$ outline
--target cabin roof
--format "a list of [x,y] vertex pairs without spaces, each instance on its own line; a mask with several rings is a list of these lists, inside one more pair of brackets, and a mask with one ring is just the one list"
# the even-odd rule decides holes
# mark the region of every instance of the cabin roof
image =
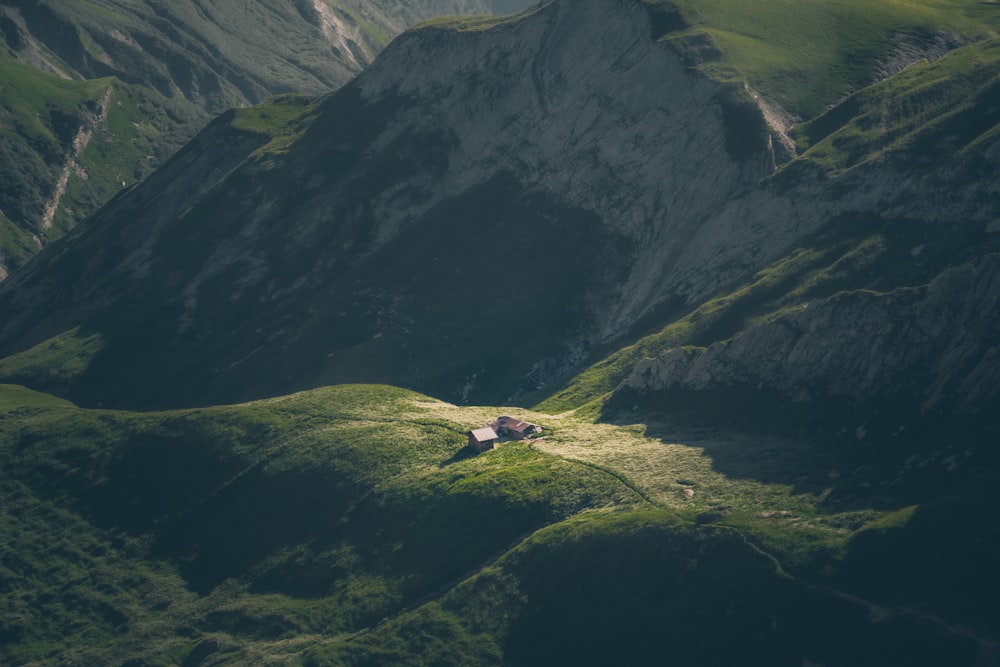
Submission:
[[533,424],[508,416],[501,416],[498,420],[498,426],[515,432],[522,432],[533,426]]
[[494,440],[498,439],[498,436],[492,427],[484,427],[470,431],[470,435],[478,442],[482,442],[490,440]]

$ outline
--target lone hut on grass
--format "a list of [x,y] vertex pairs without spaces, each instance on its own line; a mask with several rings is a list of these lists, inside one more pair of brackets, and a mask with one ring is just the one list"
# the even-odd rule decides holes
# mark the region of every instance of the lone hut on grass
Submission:
[[537,433],[541,431],[541,427],[537,425],[509,416],[500,416],[495,423],[494,427],[500,436],[515,439],[521,439],[529,435]]
[[477,429],[471,430],[467,433],[468,437],[468,446],[473,450],[477,452],[482,452],[493,448],[499,437],[492,427],[487,426]]

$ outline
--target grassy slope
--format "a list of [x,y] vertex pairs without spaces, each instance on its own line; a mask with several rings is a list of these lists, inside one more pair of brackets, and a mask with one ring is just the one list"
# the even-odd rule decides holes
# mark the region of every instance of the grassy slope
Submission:
[[[9,269],[21,266],[37,252],[40,246],[32,234],[21,228],[0,212],[0,245],[3,249],[4,257],[4,263]],[[0,279],[5,278],[4,270],[0,270]]]
[[1000,40],[988,39],[955,51],[932,63],[920,63],[894,77],[852,95],[826,113],[794,129],[802,163],[820,166],[825,172],[834,176],[856,166],[898,151],[906,151],[927,165],[995,136],[1000,122],[995,106],[1000,96]]
[[[937,629],[917,638],[914,619],[902,617],[889,628],[867,627],[865,605],[814,591],[813,584],[887,596],[896,605],[910,604],[938,580],[934,574],[907,596],[868,585],[864,564],[851,559],[861,536],[876,538],[862,547],[890,554],[901,535],[908,548],[927,537],[904,528],[928,510],[831,503],[830,480],[780,481],[816,468],[816,460],[794,443],[781,455],[745,457],[741,474],[719,472],[755,443],[734,436],[728,445],[691,433],[689,444],[672,444],[638,426],[595,425],[580,417],[524,413],[546,426],[546,437],[531,444],[511,442],[478,457],[463,453],[463,430],[497,414],[501,408],[460,408],[386,386],[342,386],[244,405],[164,413],[84,411],[60,400],[10,385],[0,387],[1,532],[5,546],[0,573],[4,612],[0,617],[0,657],[5,662],[106,664],[130,658],[146,663],[205,664],[539,664],[564,653],[590,665],[621,654],[638,665],[668,651],[694,658],[716,632],[735,633],[741,640],[703,653],[707,665],[731,661],[733,649],[778,664],[793,664],[772,648],[845,658],[845,649],[800,618],[826,617],[834,634],[861,625],[864,640],[917,660],[964,657],[969,641]],[[967,621],[975,600],[947,609],[952,617]],[[980,557],[960,539],[953,543],[953,558]],[[759,620],[778,619],[763,643]]]
[[[294,635],[353,631],[427,595],[541,525],[587,508],[629,501],[635,495],[614,478],[517,444],[468,461],[459,455],[466,425],[440,420],[417,395],[386,387],[342,387],[245,406],[159,414],[89,412],[24,389],[3,387],[4,544],[18,546],[4,561],[3,584],[17,612],[6,615],[0,637],[5,663],[77,655],[98,663],[135,652],[179,661],[202,634],[223,634],[231,650]],[[60,545],[46,553],[39,551],[47,536]],[[453,548],[438,554],[438,545],[451,542]],[[98,567],[97,578],[84,574]]]
[[[6,185],[0,193],[0,208],[4,216],[0,233],[0,258],[9,269],[17,269],[39,249],[30,234],[36,235],[43,243],[61,236],[123,187],[144,177],[184,142],[207,118],[205,113],[140,86],[126,85],[116,79],[66,80],[12,60],[5,54],[0,54],[0,160]],[[72,161],[65,193],[49,228],[42,228],[42,215],[68,160]],[[81,127],[95,127],[86,151],[77,155],[73,141]],[[95,121],[98,103],[111,90],[106,118]]]
[[[866,86],[876,78],[876,64],[891,54],[893,37],[900,33],[912,34],[920,31],[953,33],[966,40],[986,37],[1000,26],[1000,18],[988,4],[965,0],[931,1],[881,0],[877,2],[842,0],[803,3],[792,0],[756,0],[745,2],[676,0],[690,28],[667,37],[699,62],[702,69],[715,78],[744,82],[793,115],[803,119],[813,118],[846,94]],[[718,52],[706,51],[698,34],[707,35]]]
[[[39,219],[62,165],[63,157],[71,147],[73,138],[88,104],[95,105],[109,84],[108,80],[88,82],[67,81],[13,61],[4,52],[0,57],[0,143],[0,154],[8,166],[4,176],[5,186],[0,193],[0,206],[7,219],[24,228],[39,232],[37,225],[27,224]],[[25,249],[4,243],[4,254],[14,260],[23,255]]]
[[102,347],[102,340],[99,334],[81,335],[79,329],[74,329],[58,335],[39,345],[12,356],[0,360],[0,374],[12,382],[30,382],[47,391],[58,392],[64,390],[78,376],[83,373]]
[[[879,78],[879,66],[891,59],[901,42],[930,42],[939,34],[954,42],[970,42],[994,36],[1000,27],[1000,17],[990,4],[971,0],[832,0],[821,2],[798,2],[794,0],[751,0],[743,3],[726,0],[641,0],[651,12],[654,33],[687,57],[693,66],[717,80],[747,85],[794,118],[805,121],[817,117],[846,95],[864,88]],[[417,28],[441,28],[462,31],[479,31],[516,20],[520,17],[445,17],[424,22]]]
[[[0,179],[6,183],[0,194],[0,263],[8,272],[22,266],[39,248],[30,235],[38,236],[42,244],[60,236],[98,208],[125,185],[142,179],[200,130],[212,116],[227,109],[259,102],[271,95],[292,92],[319,94],[350,80],[397,32],[436,9],[433,1],[414,7],[379,2],[341,3],[325,0],[348,30],[351,54],[329,44],[311,2],[216,0],[210,8],[189,0],[166,3],[134,2],[130,0],[52,0],[18,8],[18,26],[6,18],[10,34],[0,34]],[[115,89],[108,119],[99,124],[90,146],[78,161],[83,170],[71,169],[66,191],[50,228],[39,225],[72,150],[73,135],[89,121],[94,104],[111,84]],[[439,7],[459,11],[481,12],[487,6],[475,0],[441,0]],[[60,71],[65,78],[49,74],[49,70]]]

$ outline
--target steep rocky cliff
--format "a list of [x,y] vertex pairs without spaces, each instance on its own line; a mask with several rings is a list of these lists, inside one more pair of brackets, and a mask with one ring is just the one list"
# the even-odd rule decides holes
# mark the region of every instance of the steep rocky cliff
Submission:
[[[768,172],[769,154],[763,134],[734,152],[730,136],[741,128],[726,121],[734,90],[687,71],[678,55],[652,40],[649,17],[642,4],[591,0],[581,3],[554,3],[484,31],[433,23],[401,37],[357,81],[310,107],[295,133],[276,149],[250,153],[258,145],[233,117],[222,118],[148,182],[118,198],[82,230],[4,286],[4,305],[13,315],[2,324],[6,352],[16,352],[74,325],[88,322],[110,340],[103,355],[115,355],[110,338],[121,336],[133,362],[145,367],[127,393],[152,389],[145,380],[164,362],[186,378],[206,372],[218,380],[204,397],[246,396],[347,379],[394,380],[451,395],[502,398],[571,361],[594,343],[621,333],[656,301],[680,289],[664,272],[663,262],[698,246],[702,221],[726,198],[751,187]],[[247,143],[245,162],[233,171],[217,169],[219,141]],[[192,347],[221,344],[216,361],[184,371]],[[692,263],[725,250],[722,238],[705,242]],[[688,288],[705,294],[723,275]],[[108,384],[95,378],[86,396]],[[272,369],[261,375],[258,359]],[[138,325],[146,334],[125,333]]]
[[732,388],[773,393],[799,405],[839,398],[861,405],[890,397],[898,404],[910,402],[917,413],[955,413],[984,417],[983,412],[997,407],[1000,389],[1000,255],[988,254],[974,262],[945,270],[925,286],[901,288],[885,293],[864,290],[844,292],[805,304],[766,323],[750,326],[733,339],[703,348],[676,348],[637,364],[625,386],[638,392]]
[[[149,181],[121,195],[83,228],[0,289],[0,306],[12,314],[0,326],[0,354],[25,353],[4,365],[6,376],[29,382],[34,368],[52,366],[38,344],[70,330],[102,340],[100,353],[74,371],[69,395],[87,403],[174,405],[249,398],[336,381],[388,381],[456,400],[498,401],[549,385],[598,351],[626,343],[741,283],[806,244],[840,243],[834,239],[907,219],[931,236],[963,239],[933,256],[937,270],[976,251],[973,239],[998,217],[995,181],[983,178],[997,163],[990,74],[997,65],[987,42],[957,52],[978,63],[963,95],[942,95],[932,115],[882,114],[884,131],[866,144],[858,139],[878,104],[927,105],[923,79],[950,81],[951,58],[923,67],[905,87],[894,78],[801,130],[803,156],[776,168],[775,129],[766,124],[774,108],[739,85],[705,76],[672,37],[688,29],[682,14],[624,0],[547,3],[514,18],[431,21],[401,36],[353,83],[313,103],[293,98],[221,118]],[[872,283],[891,290],[916,277],[893,264]]]

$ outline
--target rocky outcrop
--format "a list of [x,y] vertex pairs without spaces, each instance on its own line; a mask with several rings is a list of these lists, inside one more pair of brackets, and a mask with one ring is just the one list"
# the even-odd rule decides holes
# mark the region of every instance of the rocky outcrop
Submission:
[[[546,385],[592,353],[661,318],[732,287],[847,218],[909,217],[937,228],[981,228],[998,217],[995,179],[976,178],[997,163],[996,144],[986,141],[964,153],[914,168],[902,159],[873,160],[835,179],[797,160],[778,173],[764,116],[743,87],[719,83],[688,67],[669,41],[656,40],[648,5],[637,0],[574,0],[542,4],[514,18],[430,21],[396,39],[354,82],[302,109],[293,135],[268,148],[262,135],[240,130],[234,116],[220,119],[150,180],[121,195],[60,248],[54,248],[0,291],[0,307],[16,314],[0,323],[0,355],[16,353],[77,325],[107,336],[99,365],[84,375],[78,399],[164,405],[244,399],[340,381],[390,381],[454,400],[497,402]],[[173,376],[152,387],[146,379]],[[192,399],[192,384],[205,393]]]
[[[230,172],[217,172],[218,154],[236,155],[229,144],[215,151],[211,143],[229,135],[222,120],[152,179],[119,198],[73,238],[9,287],[0,298],[28,305],[0,327],[5,352],[58,333],[51,322],[73,317],[119,320],[118,332],[137,325],[117,305],[137,293],[165,327],[133,354],[157,364],[159,336],[182,334],[170,346],[237,334],[245,344],[231,359],[220,358],[212,374],[251,373],[257,360],[268,358],[287,369],[284,389],[343,380],[403,380],[454,399],[476,377],[469,399],[500,398],[545,381],[598,342],[619,336],[659,300],[676,293],[704,294],[729,276],[711,276],[685,287],[670,276],[676,266],[720,257],[742,271],[766,261],[774,243],[732,245],[721,235],[706,236],[723,202],[753,188],[772,169],[765,136],[733,143],[743,126],[763,127],[758,111],[740,106],[733,89],[689,71],[668,46],[654,41],[646,6],[630,0],[583,0],[550,3],[484,31],[434,22],[401,36],[356,81],[320,102],[300,138],[283,152],[251,157]],[[504,321],[476,314],[503,301],[525,302],[548,334],[514,355],[492,328]],[[429,350],[471,337],[488,346],[464,350],[469,367],[429,361]],[[56,273],[73,286],[36,300],[32,287]],[[762,190],[745,205],[757,207],[776,198]],[[220,331],[220,314],[245,313]],[[470,324],[446,325],[446,335],[427,335],[456,318]],[[506,380],[497,384],[489,371],[501,367]],[[468,289],[451,288],[458,275]],[[758,227],[765,237],[780,226]]]
[[[632,243],[637,250],[629,274],[612,306],[601,304],[595,333],[600,340],[614,338],[669,292],[686,291],[693,299],[716,286],[711,277],[699,285],[680,286],[672,272],[688,261],[700,267],[709,257],[746,267],[760,262],[759,249],[743,244],[735,256],[711,221],[724,203],[770,174],[771,158],[763,136],[754,151],[734,158],[727,140],[743,128],[727,126],[726,103],[736,91],[688,71],[679,55],[650,39],[651,23],[642,3],[599,0],[556,2],[537,9],[529,18],[478,33],[428,28],[404,35],[357,81],[363,97],[370,105],[391,97],[413,101],[382,130],[376,145],[383,145],[425,123],[447,128],[457,141],[423,208],[487,180],[497,173],[511,173],[527,190],[540,191],[597,215],[605,226]],[[378,236],[387,238],[421,210],[384,203],[378,208]],[[789,208],[765,192],[747,206]],[[718,225],[729,225],[737,217],[728,212]]]
[[807,304],[768,323],[749,327],[735,339],[700,348],[673,349],[638,364],[625,384],[629,389],[643,393],[674,390],[701,391],[738,387],[764,391],[800,403],[837,397],[859,404],[890,392],[903,401],[913,400],[915,410],[979,413],[997,406],[1000,399],[1000,255],[990,254],[977,261],[944,271],[928,285],[882,293],[863,291],[847,292]]

